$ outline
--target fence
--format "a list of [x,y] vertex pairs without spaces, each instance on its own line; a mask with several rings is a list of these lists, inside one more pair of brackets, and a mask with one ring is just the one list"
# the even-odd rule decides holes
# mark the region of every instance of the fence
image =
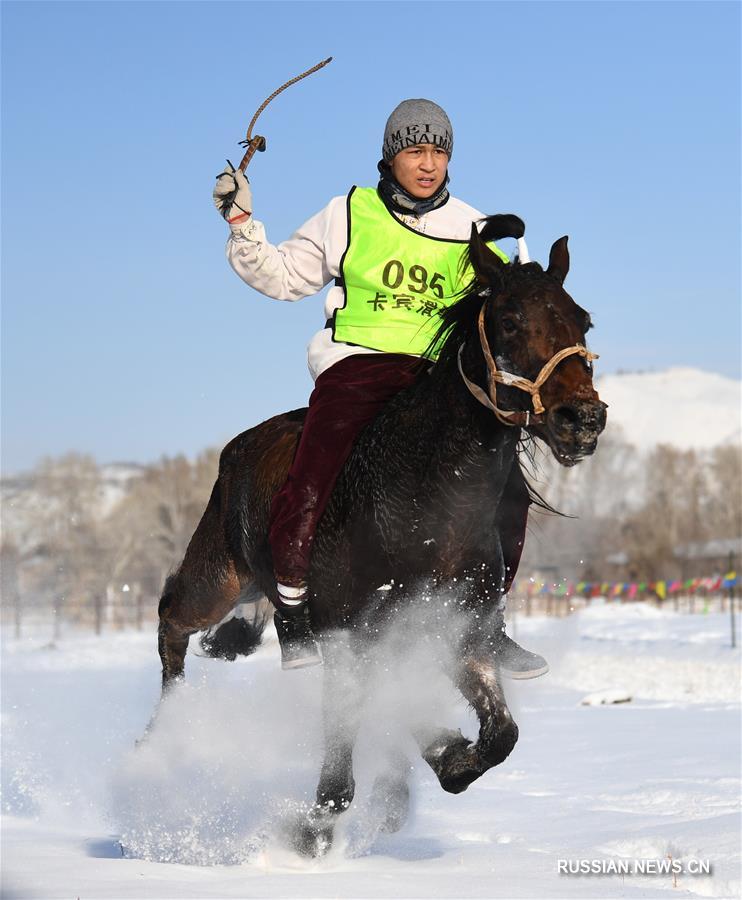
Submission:
[[508,596],[508,607],[528,616],[533,615],[543,615],[561,617],[588,607],[595,602],[613,604],[640,603],[662,609],[681,613],[698,614],[713,612],[725,612],[731,609],[732,597],[729,591],[722,591],[704,594],[686,594],[674,593],[669,598],[661,599],[654,593],[649,592],[630,598],[624,596],[614,597],[599,595],[588,596],[578,595],[558,595],[552,592],[542,594],[522,592],[516,589]]
[[15,598],[15,602],[4,602],[0,608],[0,621],[5,636],[11,634],[17,639],[28,633],[37,634],[47,629],[51,640],[58,640],[66,627],[73,627],[77,630],[88,630],[95,634],[128,629],[145,630],[156,629],[158,620],[157,612],[159,597],[145,595],[143,591],[129,590],[118,596],[97,596],[90,601],[42,600],[25,601],[21,598]]
[[[47,633],[52,641],[62,638],[66,629],[86,630],[95,634],[130,629],[155,631],[158,622],[157,609],[159,598],[134,588],[114,595],[98,597],[89,602],[53,601],[32,601],[4,602],[0,607],[0,619],[4,635],[20,638],[27,634]],[[713,612],[729,612],[733,621],[735,614],[735,588],[682,594],[675,592],[664,600],[651,592],[631,598],[624,596],[611,597],[558,594],[554,592],[520,591],[518,583],[508,597],[508,615],[566,617],[597,602],[619,605],[636,602],[683,614],[701,615]]]

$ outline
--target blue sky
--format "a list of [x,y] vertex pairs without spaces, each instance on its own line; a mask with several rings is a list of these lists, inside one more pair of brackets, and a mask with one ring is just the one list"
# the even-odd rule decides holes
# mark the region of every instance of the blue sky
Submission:
[[454,194],[488,213],[513,211],[525,218],[531,255],[544,260],[554,239],[569,233],[573,266],[566,286],[595,319],[592,347],[601,354],[599,373],[687,365],[740,377],[740,5],[734,2],[299,2],[53,2],[2,2],[2,464],[6,475],[29,468],[42,457],[75,449],[101,460],[153,461],[163,454],[196,453],[283,409],[304,405],[311,389],[304,347],[323,321],[321,298],[286,305],[261,297],[237,279],[224,260],[225,227],[211,205],[212,182],[228,157],[237,162],[247,124],[260,102],[285,80],[330,54],[333,64],[275,99],[258,124],[269,145],[249,166],[256,214],[275,243],[353,183],[374,184],[384,122],[391,109],[404,97],[429,96],[448,110],[456,134],[450,186]]

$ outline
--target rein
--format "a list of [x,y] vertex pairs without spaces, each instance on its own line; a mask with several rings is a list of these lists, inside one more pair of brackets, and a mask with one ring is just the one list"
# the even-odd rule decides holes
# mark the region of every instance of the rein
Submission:
[[[487,366],[488,393],[469,380],[463,371],[462,362],[462,353],[466,344],[461,344],[457,358],[459,372],[467,388],[480,403],[494,412],[499,421],[506,425],[524,427],[543,423],[545,408],[541,402],[540,391],[546,381],[560,362],[571,355],[580,355],[589,362],[599,358],[598,354],[591,353],[585,346],[578,344],[560,350],[544,365],[534,381],[498,369],[488,343],[484,325],[484,315],[487,302],[486,299],[478,316],[478,328],[481,346]],[[534,412],[503,410],[497,406],[496,387],[497,383],[517,388],[531,394]]]

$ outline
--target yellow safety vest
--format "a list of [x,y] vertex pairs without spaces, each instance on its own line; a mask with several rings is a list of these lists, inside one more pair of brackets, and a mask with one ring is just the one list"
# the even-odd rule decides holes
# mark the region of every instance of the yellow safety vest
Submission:
[[[439,311],[459,299],[460,293],[472,280],[473,272],[466,258],[467,241],[432,237],[418,232],[397,219],[386,207],[375,189],[353,187],[348,196],[348,245],[341,261],[340,267],[345,296],[344,306],[336,311],[333,318],[333,340],[387,352],[422,355],[428,350],[440,324]],[[491,248],[507,263],[508,257],[493,244]],[[437,349],[429,354],[434,360],[437,356]]]

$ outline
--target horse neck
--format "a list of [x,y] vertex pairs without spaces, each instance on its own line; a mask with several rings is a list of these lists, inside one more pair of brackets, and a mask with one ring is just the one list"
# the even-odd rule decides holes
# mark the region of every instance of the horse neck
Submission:
[[[469,476],[486,481],[488,487],[495,487],[493,480],[499,481],[498,474],[505,480],[515,457],[520,429],[506,426],[499,422],[491,411],[480,404],[467,389],[456,366],[449,360],[434,366],[428,375],[422,375],[411,398],[419,427],[435,447],[437,459],[441,466],[452,465],[462,472],[461,480],[466,482],[466,472],[460,465],[470,461]],[[483,383],[484,361],[479,356],[479,348],[466,348],[464,361],[468,362],[467,372],[471,371],[479,383]]]

